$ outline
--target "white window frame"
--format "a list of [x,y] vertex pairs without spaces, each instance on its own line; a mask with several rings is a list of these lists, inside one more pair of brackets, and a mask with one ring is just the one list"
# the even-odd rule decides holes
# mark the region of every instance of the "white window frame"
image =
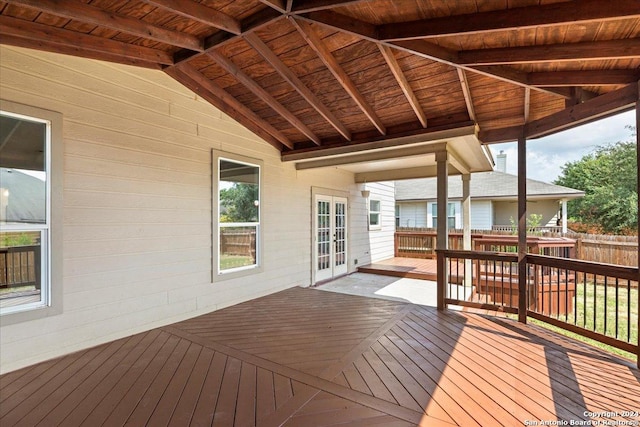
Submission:
[[[381,216],[382,208],[382,200],[375,198],[371,198],[368,202],[368,220],[369,230],[382,230],[382,214]],[[377,224],[373,224],[371,220],[371,214],[377,215],[378,220]],[[372,209],[372,203],[377,202],[378,206],[378,210]]]
[[18,305],[0,310],[0,314],[3,325],[13,324],[59,314],[62,312],[63,283],[62,278],[62,261],[63,257],[62,248],[63,215],[62,211],[63,165],[63,138],[62,129],[63,121],[62,114],[57,112],[4,100],[0,100],[0,110],[2,114],[24,120],[46,124],[45,158],[46,180],[46,224],[2,224],[3,231],[40,231],[41,253],[40,277],[41,298],[39,302]]
[[[446,207],[453,206],[454,208],[454,215],[447,215],[447,222],[448,224],[450,219],[454,219],[454,229],[461,228],[461,216],[460,218],[461,210],[461,205],[459,201],[448,201],[448,206]],[[434,223],[434,219],[438,220],[437,219],[437,215],[433,215],[434,212],[437,212],[437,202],[432,202],[428,204],[428,225],[432,228],[436,228],[436,225]]]
[[[212,150],[212,228],[213,232],[212,253],[212,282],[240,277],[253,274],[258,273],[263,271],[263,199],[264,194],[263,187],[263,176],[264,164],[262,160],[218,150]],[[224,160],[258,168],[259,174],[259,187],[258,191],[259,197],[258,221],[249,223],[226,223],[221,227],[246,226],[256,226],[256,257],[255,264],[222,270],[220,268],[220,234],[221,224],[219,220],[220,216],[220,202],[219,198],[220,192],[220,160]]]

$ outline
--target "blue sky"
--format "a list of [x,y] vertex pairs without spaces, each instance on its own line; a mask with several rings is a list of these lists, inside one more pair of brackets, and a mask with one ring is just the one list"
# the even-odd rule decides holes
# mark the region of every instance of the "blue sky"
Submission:
[[[578,160],[585,155],[593,151],[596,147],[620,141],[627,141],[632,139],[632,131],[625,128],[626,125],[635,126],[635,109],[627,112],[546,137],[527,141],[527,177],[533,179],[552,183],[561,173],[561,167],[568,162]],[[508,143],[490,145],[494,158],[502,149],[507,155],[507,173],[517,174],[517,142]]]

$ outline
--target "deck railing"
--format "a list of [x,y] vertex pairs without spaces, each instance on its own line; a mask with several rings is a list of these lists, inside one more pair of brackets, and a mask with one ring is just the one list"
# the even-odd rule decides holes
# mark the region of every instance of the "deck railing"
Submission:
[[[640,301],[638,285],[639,271],[637,267],[628,267],[533,254],[526,254],[524,261],[527,281],[523,290],[519,286],[519,266],[517,254],[507,253],[449,250],[438,251],[438,301],[441,308],[448,304],[514,313],[524,310],[528,316],[605,344],[636,354],[640,364],[640,347],[638,340],[640,326],[638,316]],[[520,292],[525,292],[524,307],[520,306],[519,300]]]
[[36,289],[40,289],[40,245],[24,245],[22,246],[0,247],[0,288],[7,288],[33,285]]

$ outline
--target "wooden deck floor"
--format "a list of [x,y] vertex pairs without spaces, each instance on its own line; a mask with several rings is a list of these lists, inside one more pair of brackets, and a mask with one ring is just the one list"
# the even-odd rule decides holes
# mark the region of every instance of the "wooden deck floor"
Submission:
[[[365,426],[449,426],[523,426],[525,421],[583,420],[588,412],[619,412],[615,419],[633,419],[621,413],[640,409],[640,375],[632,363],[536,327],[521,325],[513,321],[464,312],[438,312],[433,308],[309,289],[295,288],[185,321],[132,336],[0,376],[0,426],[121,426],[185,426],[189,425],[264,426],[321,426],[338,425]],[[612,417],[599,416],[599,422]]]
[[423,259],[413,258],[395,257],[359,267],[358,271],[366,273],[385,275],[397,277],[403,277],[437,281],[437,259]]

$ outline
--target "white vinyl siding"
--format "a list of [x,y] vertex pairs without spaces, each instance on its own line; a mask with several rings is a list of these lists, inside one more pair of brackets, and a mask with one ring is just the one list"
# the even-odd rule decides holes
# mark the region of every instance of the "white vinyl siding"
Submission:
[[[370,191],[369,200],[376,200],[380,202],[380,206],[379,217],[380,225],[376,227],[372,227],[369,232],[367,242],[369,246],[370,258],[367,262],[374,262],[393,257],[394,252],[393,243],[393,237],[395,230],[395,203],[394,196],[395,190],[393,182],[380,182],[378,183],[366,183],[366,189]],[[359,265],[363,264],[364,258],[363,261],[359,261]]]
[[490,230],[492,226],[492,220],[493,216],[492,209],[492,202],[489,200],[471,200],[471,229],[476,230]]

